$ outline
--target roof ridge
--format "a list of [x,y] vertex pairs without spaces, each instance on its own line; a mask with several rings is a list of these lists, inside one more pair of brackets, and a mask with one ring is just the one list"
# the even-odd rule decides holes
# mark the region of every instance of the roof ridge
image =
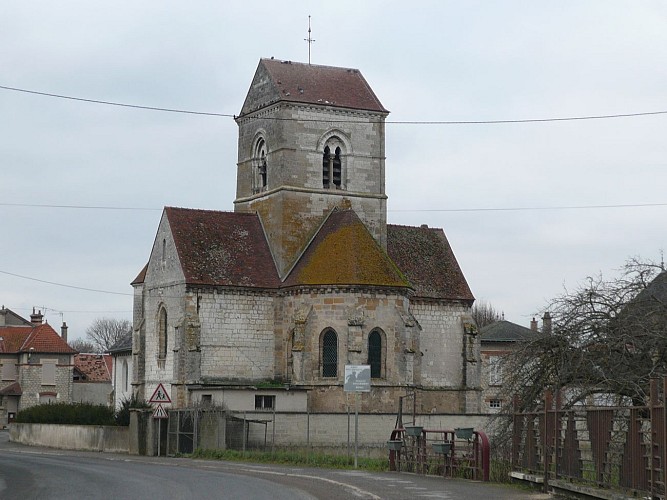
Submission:
[[272,58],[261,58],[261,61],[272,61],[275,63],[295,65],[299,65],[308,67],[319,68],[324,68],[342,70],[351,70],[360,73],[362,72],[357,68],[336,66],[331,65],[315,64],[297,61],[288,60],[284,60],[271,57]]

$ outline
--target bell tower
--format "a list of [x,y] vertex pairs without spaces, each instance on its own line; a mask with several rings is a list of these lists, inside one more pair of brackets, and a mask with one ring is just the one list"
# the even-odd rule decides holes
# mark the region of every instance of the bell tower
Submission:
[[261,59],[240,114],[236,119],[239,129],[236,200],[235,211],[259,214],[281,277],[285,277],[305,246],[331,210],[336,207],[353,208],[379,244],[386,250],[385,140],[385,120],[388,113],[358,70],[314,65],[269,59]]

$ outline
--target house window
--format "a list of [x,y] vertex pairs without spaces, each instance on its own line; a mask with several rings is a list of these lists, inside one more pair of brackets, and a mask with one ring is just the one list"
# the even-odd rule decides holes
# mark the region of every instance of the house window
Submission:
[[56,368],[57,360],[42,360],[42,385],[56,385]]
[[162,360],[166,360],[168,339],[167,330],[167,311],[163,305],[160,309],[158,316],[158,359]]
[[7,381],[12,381],[16,380],[17,372],[16,364],[13,361],[5,360],[2,365],[2,380]]
[[489,400],[489,408],[492,409],[500,409],[502,406],[502,401],[499,399],[493,399]]
[[337,335],[335,331],[331,329],[327,329],[322,336],[321,347],[322,371],[322,377],[337,377],[338,356]]
[[57,401],[57,393],[49,392],[44,392],[39,394],[39,403],[42,404],[47,404],[56,403]]
[[202,406],[212,406],[212,395],[210,394],[203,394],[200,401]]
[[502,375],[501,356],[489,356],[488,370],[489,378],[489,385],[502,385]]
[[326,146],[324,149],[323,160],[323,187],[326,189],[340,189],[342,184],[342,171],[341,148],[337,146],[332,154],[330,147]]
[[370,334],[368,340],[368,363],[370,366],[372,378],[380,378],[382,375],[382,337],[380,332],[374,329]]
[[255,395],[255,410],[273,410],[275,407],[275,396],[263,395]]

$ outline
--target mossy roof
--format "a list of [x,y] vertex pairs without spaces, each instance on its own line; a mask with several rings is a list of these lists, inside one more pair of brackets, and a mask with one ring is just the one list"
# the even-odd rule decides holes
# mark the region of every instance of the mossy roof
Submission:
[[353,210],[336,210],[331,213],[284,282],[284,286],[307,285],[326,285],[339,286],[356,285],[398,287],[410,288],[410,284],[399,269],[377,243],[361,220]]
[[473,301],[474,297],[470,289],[445,235],[441,228],[430,228],[426,226],[416,227],[411,226],[387,225],[387,251],[390,257],[402,271],[414,288],[416,297],[432,299],[445,299],[469,301]]
[[[174,240],[182,269],[187,284],[275,289],[297,286],[372,286],[412,288],[417,298],[474,301],[473,296],[442,229],[436,228],[387,225],[387,253],[382,249],[353,210],[336,210],[328,216],[307,246],[282,284],[257,214],[213,211],[166,207],[165,212]],[[132,284],[144,283],[145,267]]]

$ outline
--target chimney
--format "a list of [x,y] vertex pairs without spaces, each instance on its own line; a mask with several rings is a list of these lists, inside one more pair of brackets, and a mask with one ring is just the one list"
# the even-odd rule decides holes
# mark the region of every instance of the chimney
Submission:
[[536,317],[533,317],[530,323],[530,330],[534,332],[537,332],[538,330],[538,323],[535,318]]
[[66,323],[66,322],[63,321],[61,328],[61,336],[64,341],[67,342],[67,337],[68,327]]
[[40,325],[42,324],[43,316],[41,312],[41,310],[36,313],[35,314],[35,309],[33,306],[33,312],[30,317],[32,325]]
[[543,321],[543,326],[542,330],[544,334],[549,335],[553,334],[552,333],[552,320],[549,311],[545,312],[542,319]]

